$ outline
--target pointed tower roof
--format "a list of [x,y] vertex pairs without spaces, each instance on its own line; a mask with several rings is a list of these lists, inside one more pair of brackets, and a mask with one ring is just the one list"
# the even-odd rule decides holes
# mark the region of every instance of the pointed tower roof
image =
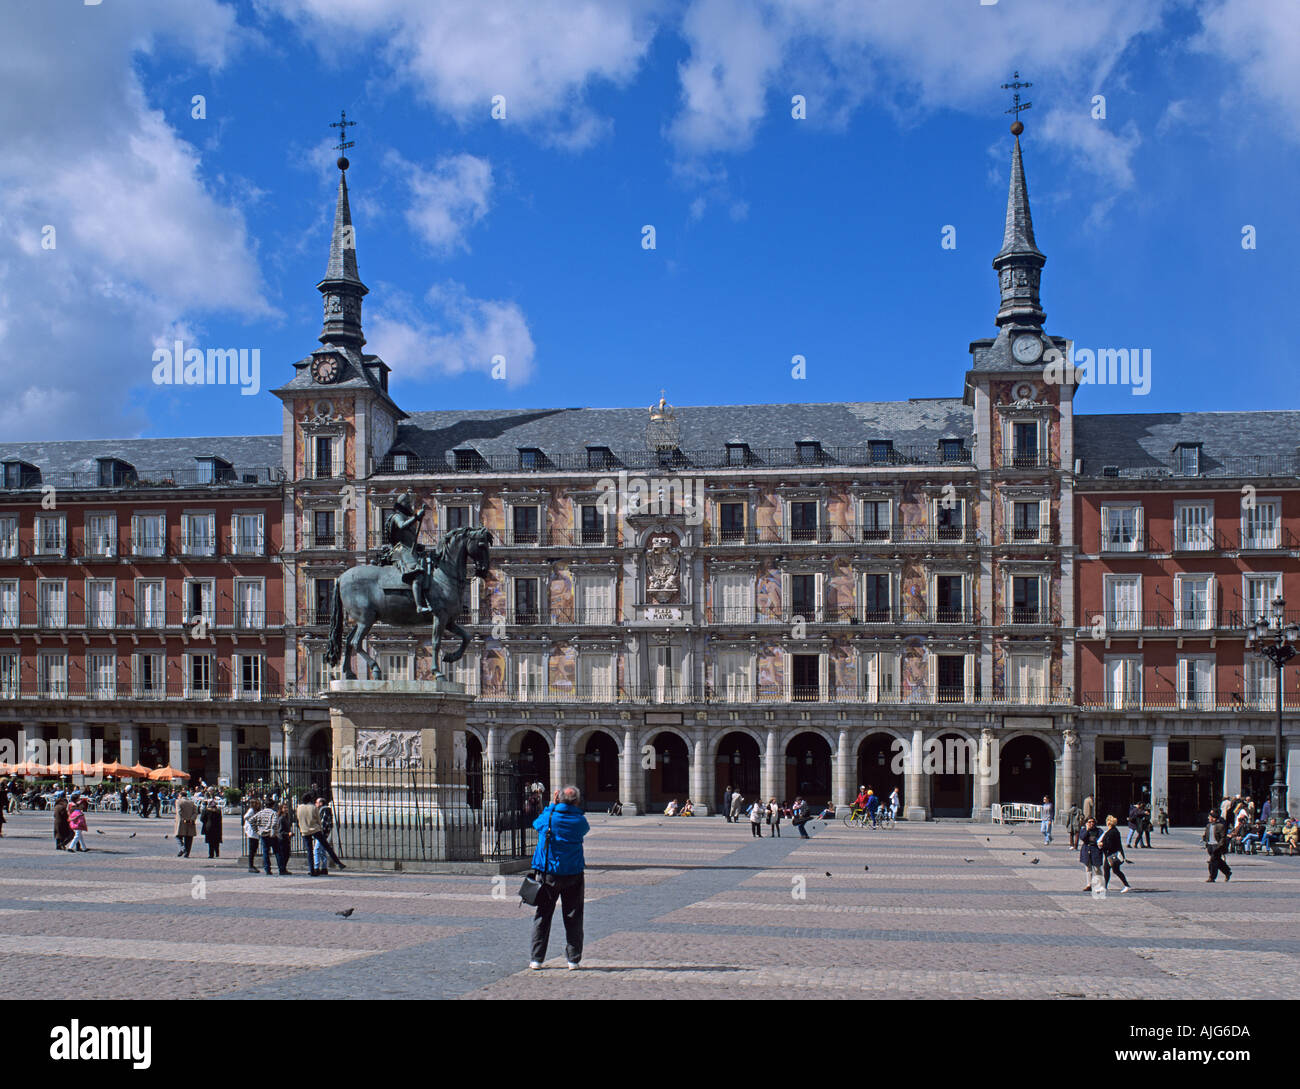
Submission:
[[1045,320],[1039,297],[1040,274],[1047,257],[1038,249],[1035,240],[1019,137],[1024,125],[1017,120],[1012,126],[1014,140],[1003,243],[992,263],[998,273],[1001,298],[996,323],[1000,326],[1041,328]]
[[365,343],[361,320],[362,299],[369,292],[358,275],[354,231],[350,209],[346,172],[350,164],[348,158],[340,156],[337,162],[340,173],[329,259],[325,278],[318,283],[317,288],[323,296],[324,316],[322,331],[318,339],[323,343],[359,350]]

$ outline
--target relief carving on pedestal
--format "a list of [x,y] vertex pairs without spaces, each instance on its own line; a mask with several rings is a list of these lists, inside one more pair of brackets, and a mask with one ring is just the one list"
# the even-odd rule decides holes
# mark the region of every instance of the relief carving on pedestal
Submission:
[[358,767],[419,767],[422,762],[422,744],[420,731],[410,730],[378,730],[362,729],[357,731],[356,748]]

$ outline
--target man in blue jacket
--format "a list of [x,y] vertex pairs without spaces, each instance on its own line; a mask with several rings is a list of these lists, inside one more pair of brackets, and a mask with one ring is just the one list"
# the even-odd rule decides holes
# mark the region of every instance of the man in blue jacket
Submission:
[[578,970],[581,960],[583,944],[583,920],[585,889],[583,839],[591,828],[581,808],[580,792],[572,785],[555,792],[553,801],[532,824],[540,833],[532,864],[542,887],[537,900],[532,929],[530,970],[540,970],[546,957],[552,919],[557,900],[561,903],[565,929],[567,966],[569,970]]

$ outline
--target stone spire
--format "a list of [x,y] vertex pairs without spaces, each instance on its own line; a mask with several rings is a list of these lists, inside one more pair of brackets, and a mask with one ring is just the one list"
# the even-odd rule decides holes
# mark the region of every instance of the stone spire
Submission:
[[1036,245],[1019,140],[1023,126],[1018,120],[1011,126],[1015,141],[1013,150],[1003,245],[991,264],[999,276],[1001,300],[996,322],[1000,326],[1008,325],[1041,327],[1046,319],[1039,298],[1040,273],[1046,259]]
[[341,156],[337,163],[340,175],[327,275],[316,286],[323,296],[324,310],[323,328],[319,338],[321,342],[359,350],[365,342],[361,322],[361,303],[368,290],[358,276],[354,230],[351,217],[346,176],[349,160]]

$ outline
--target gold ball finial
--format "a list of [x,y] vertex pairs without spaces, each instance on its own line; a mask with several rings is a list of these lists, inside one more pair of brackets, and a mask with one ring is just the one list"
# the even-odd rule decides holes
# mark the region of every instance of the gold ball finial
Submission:
[[1024,125],[1018,119],[1010,125],[1010,131],[1013,135],[1018,136],[1024,131]]
[[349,168],[350,164],[349,160],[345,156],[340,156],[336,162],[337,167],[342,171],[345,171]]

